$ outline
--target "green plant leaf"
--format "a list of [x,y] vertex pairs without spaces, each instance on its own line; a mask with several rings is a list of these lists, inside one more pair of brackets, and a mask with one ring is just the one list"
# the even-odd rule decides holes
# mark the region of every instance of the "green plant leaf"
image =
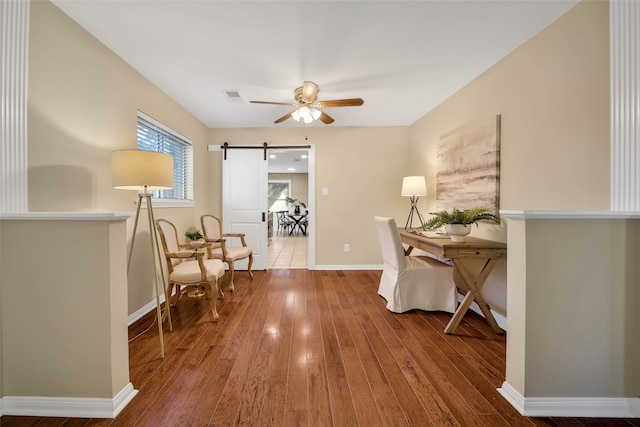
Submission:
[[196,227],[191,227],[185,232],[185,236],[191,240],[196,241],[203,238],[204,237],[200,230],[195,228]]
[[490,212],[486,209],[482,208],[476,208],[460,210],[454,207],[451,212],[444,210],[430,213],[433,217],[421,225],[424,230],[431,230],[436,229],[448,224],[462,224],[467,225],[474,224],[477,226],[479,221],[485,221],[500,224],[501,221],[499,216]]

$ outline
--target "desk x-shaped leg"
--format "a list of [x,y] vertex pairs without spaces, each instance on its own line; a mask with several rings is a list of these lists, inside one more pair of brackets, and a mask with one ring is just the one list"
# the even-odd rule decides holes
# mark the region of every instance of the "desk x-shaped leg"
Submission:
[[496,333],[502,333],[504,332],[497,323],[490,310],[489,306],[484,299],[481,293],[482,286],[497,262],[497,259],[488,259],[476,277],[474,277],[465,264],[463,259],[452,259],[452,263],[467,287],[468,291],[445,329],[445,333],[453,333],[461,321],[474,300],[478,305],[484,315],[486,320]]

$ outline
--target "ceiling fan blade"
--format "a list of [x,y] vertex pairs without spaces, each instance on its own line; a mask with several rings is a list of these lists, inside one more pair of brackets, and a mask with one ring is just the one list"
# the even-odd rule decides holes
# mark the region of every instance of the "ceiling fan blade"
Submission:
[[321,112],[321,114],[318,119],[319,120],[326,124],[330,124],[334,122],[334,119],[325,113],[323,112]]
[[334,107],[357,106],[363,105],[364,101],[360,98],[352,98],[348,99],[332,100],[318,102],[318,108]]
[[278,102],[260,101],[248,101],[251,103],[261,104],[280,105],[292,106],[293,104],[294,106],[297,104],[291,103]]
[[281,117],[275,121],[274,122],[275,124],[280,123],[290,118],[291,118],[291,114],[294,112],[292,111]]
[[317,99],[318,86],[314,83],[309,81],[304,81],[302,88],[302,94],[301,98],[303,102],[308,103],[314,103]]

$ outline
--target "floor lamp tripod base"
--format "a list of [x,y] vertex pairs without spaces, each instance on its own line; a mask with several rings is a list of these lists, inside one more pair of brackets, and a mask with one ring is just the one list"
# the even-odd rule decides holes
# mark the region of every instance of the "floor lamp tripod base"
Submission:
[[[160,350],[161,358],[165,357],[163,332],[162,325],[163,324],[160,297],[160,291],[158,285],[158,265],[160,265],[160,271],[162,278],[164,298],[169,298],[164,291],[164,272],[161,265],[160,252],[158,244],[157,235],[155,231],[155,222],[151,200],[152,196],[145,188],[144,192],[139,194],[138,204],[136,214],[128,263],[127,272],[129,271],[140,213],[140,209],[144,198],[146,201],[150,240],[154,277],[156,304],[156,311],[158,326],[158,331],[160,342]],[[167,314],[170,330],[172,330],[172,322],[167,303]]]

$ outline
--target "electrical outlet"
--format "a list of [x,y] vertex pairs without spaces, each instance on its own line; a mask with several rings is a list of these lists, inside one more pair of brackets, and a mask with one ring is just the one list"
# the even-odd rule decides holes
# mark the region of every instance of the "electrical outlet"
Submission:
[[328,188],[327,187],[323,187],[322,190],[322,194],[323,196],[327,196],[329,192]]
[[350,245],[348,244],[344,244],[344,252],[350,252]]

